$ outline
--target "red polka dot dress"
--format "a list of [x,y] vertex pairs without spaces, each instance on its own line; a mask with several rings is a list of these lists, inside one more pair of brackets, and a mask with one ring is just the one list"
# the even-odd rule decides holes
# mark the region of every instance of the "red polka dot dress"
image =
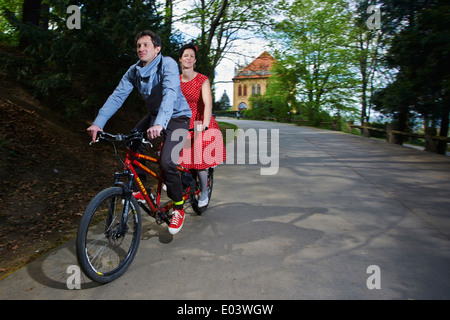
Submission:
[[[195,169],[199,170],[217,166],[226,160],[226,153],[222,135],[217,122],[212,116],[207,130],[203,132],[189,132],[186,142],[180,154],[179,163],[183,168]],[[192,111],[192,116],[190,122],[190,129],[199,124],[203,124],[204,109],[204,105],[201,94],[201,90],[203,83],[208,79],[205,75],[198,73],[195,78],[188,82],[181,81],[181,74],[180,76],[181,90],[187,101]]]

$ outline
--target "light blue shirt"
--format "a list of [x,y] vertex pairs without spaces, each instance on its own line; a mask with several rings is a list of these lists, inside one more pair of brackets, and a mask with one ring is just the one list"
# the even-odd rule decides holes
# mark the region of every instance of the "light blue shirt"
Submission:
[[151,63],[144,67],[140,67],[138,62],[129,68],[122,78],[119,84],[100,110],[93,124],[98,126],[103,129],[106,123],[121,106],[132,91],[135,86],[144,99],[148,112],[152,114],[155,118],[153,125],[160,124],[165,130],[171,118],[175,118],[183,116],[190,118],[192,114],[189,106],[181,91],[179,73],[177,64],[174,59],[159,54]]

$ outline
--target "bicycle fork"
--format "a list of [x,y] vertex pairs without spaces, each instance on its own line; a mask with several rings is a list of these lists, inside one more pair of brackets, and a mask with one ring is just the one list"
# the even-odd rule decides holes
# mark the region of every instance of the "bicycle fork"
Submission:
[[[134,177],[133,173],[129,171],[125,171],[123,172],[116,172],[114,178],[114,186],[119,186],[123,189],[124,197],[123,202],[124,206],[123,211],[120,222],[117,229],[111,230],[114,226],[112,225],[113,221],[113,214],[115,210],[115,206],[114,199],[112,199],[110,207],[110,214],[108,218],[108,222],[106,225],[105,235],[109,238],[111,238],[114,240],[122,237],[126,234],[128,227],[127,223],[128,221],[128,215],[130,211],[130,201],[132,194],[132,185]],[[119,181],[122,176],[126,176],[129,180],[126,182]]]
[[[116,186],[121,186],[124,191],[124,198],[125,204],[122,224],[125,229],[126,227],[126,220],[128,216],[130,201],[132,194],[132,188],[135,174],[131,170],[127,170],[123,172],[119,172],[115,173],[114,184]],[[157,224],[165,223],[170,224],[170,219],[166,212],[159,210],[154,211],[145,205],[139,203],[140,207],[151,217],[155,218]],[[157,207],[156,200],[151,192],[148,191],[147,193],[150,199],[153,203],[156,209]],[[126,176],[128,179],[127,183],[119,181],[122,176]]]

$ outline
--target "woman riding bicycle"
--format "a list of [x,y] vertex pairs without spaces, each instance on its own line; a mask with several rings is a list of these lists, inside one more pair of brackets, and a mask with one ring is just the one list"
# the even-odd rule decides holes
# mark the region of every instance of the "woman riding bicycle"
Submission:
[[[187,44],[180,49],[179,58],[182,70],[180,77],[181,90],[187,101],[192,112],[189,128],[196,130],[189,132],[185,146],[181,152],[179,164],[183,167],[198,170],[198,174],[202,190],[198,205],[200,207],[206,206],[209,202],[207,190],[207,168],[214,167],[218,165],[226,160],[226,154],[222,135],[218,124],[212,115],[212,102],[213,102],[210,83],[206,76],[195,71],[194,67],[197,60],[197,48],[192,44]],[[207,128],[208,132],[204,132]]]

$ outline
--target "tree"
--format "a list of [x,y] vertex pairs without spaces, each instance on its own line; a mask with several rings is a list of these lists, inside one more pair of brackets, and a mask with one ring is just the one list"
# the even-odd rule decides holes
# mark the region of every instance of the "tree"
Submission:
[[352,29],[350,25],[351,15],[346,2],[341,0],[324,1],[296,0],[289,4],[282,1],[279,8],[285,16],[284,20],[278,23],[272,36],[277,40],[276,46],[278,50],[276,57],[283,65],[286,74],[292,74],[300,80],[296,86],[296,97],[299,101],[302,110],[307,116],[310,122],[316,124],[320,122],[323,110],[339,113],[346,111],[354,111],[353,107],[345,105],[353,103],[354,89],[356,85],[355,73],[351,68],[354,64],[354,52],[350,46],[351,40],[350,33]]
[[[450,105],[450,63],[445,55],[450,52],[450,44],[448,40],[450,36],[450,4],[444,0],[426,0],[404,1],[382,0],[387,13],[383,25],[384,31],[393,35],[392,45],[388,51],[386,58],[389,67],[398,70],[395,80],[378,93],[378,97],[390,96],[394,99],[406,102],[398,107],[392,106],[392,112],[415,113],[421,114],[427,125],[430,120],[437,120],[433,123],[440,122],[440,128],[439,135],[444,137],[448,135]],[[444,154],[446,150],[446,144],[443,140],[438,142],[438,152]],[[379,98],[377,107],[381,110],[389,104],[384,100]]]
[[251,108],[243,110],[245,118],[254,119],[265,119],[274,116],[274,110],[272,106],[272,101],[268,99],[266,95],[257,94],[253,94],[250,98],[250,102]]
[[22,18],[24,23],[29,22],[33,24],[34,25],[38,26],[41,19],[41,4],[42,0],[24,0],[23,5],[23,11]]
[[196,26],[199,30],[199,34],[196,41],[199,51],[197,62],[197,70],[207,76],[214,83],[214,70],[222,60],[224,56],[232,47],[234,41],[243,37],[241,33],[255,30],[270,21],[270,16],[267,14],[269,9],[267,1],[257,0],[247,1],[249,0],[195,0],[191,9],[183,13],[181,21]]
[[367,12],[374,1],[367,0],[357,2],[357,9],[354,21],[355,52],[358,63],[358,67],[360,75],[361,108],[360,119],[361,125],[370,120],[370,99],[375,89],[374,79],[377,74],[377,70],[381,65],[380,61],[382,56],[382,43],[385,39],[384,33],[381,30],[368,28],[367,21],[371,18],[372,12]]
[[299,70],[295,68],[291,70],[285,67],[282,63],[277,62],[272,65],[271,74],[265,95],[267,103],[270,103],[270,108],[274,116],[275,116],[279,119],[288,117],[287,115],[294,111],[299,111],[299,105],[296,99],[300,75],[295,71]]
[[9,43],[7,44],[15,45],[18,43],[19,39],[18,35],[13,25],[9,21],[10,19],[5,18],[9,13],[13,13],[15,12],[19,13],[15,19],[22,20],[23,4],[23,0],[0,0],[0,30],[3,32],[0,32],[0,43],[4,44]]
[[151,29],[157,32],[163,27],[163,21],[156,11],[155,1],[123,0],[86,0],[76,3],[81,10],[81,30],[69,30],[66,24],[68,5],[74,3],[67,0],[46,0],[51,9],[48,18],[52,28],[21,21],[22,11],[12,12],[7,8],[3,8],[3,15],[14,28],[16,34],[20,34],[28,40],[13,54],[7,54],[0,59],[0,67],[8,71],[9,75],[27,86],[39,98],[48,105],[67,116],[93,115],[113,90],[126,70],[137,61],[135,45],[135,37],[138,31],[145,29]]
[[[400,131],[406,132],[410,131],[411,109],[410,107],[413,100],[414,93],[413,89],[407,79],[400,73],[397,76],[395,85],[389,85],[385,88],[376,90],[372,98],[376,110],[384,114],[390,115],[394,120],[394,124],[396,125],[396,129]],[[403,142],[403,135],[396,135],[396,139],[395,143],[402,144]]]
[[230,102],[229,96],[227,94],[225,90],[224,92],[219,100],[220,101],[215,102],[215,110],[219,111],[223,110],[227,110],[231,107]]

